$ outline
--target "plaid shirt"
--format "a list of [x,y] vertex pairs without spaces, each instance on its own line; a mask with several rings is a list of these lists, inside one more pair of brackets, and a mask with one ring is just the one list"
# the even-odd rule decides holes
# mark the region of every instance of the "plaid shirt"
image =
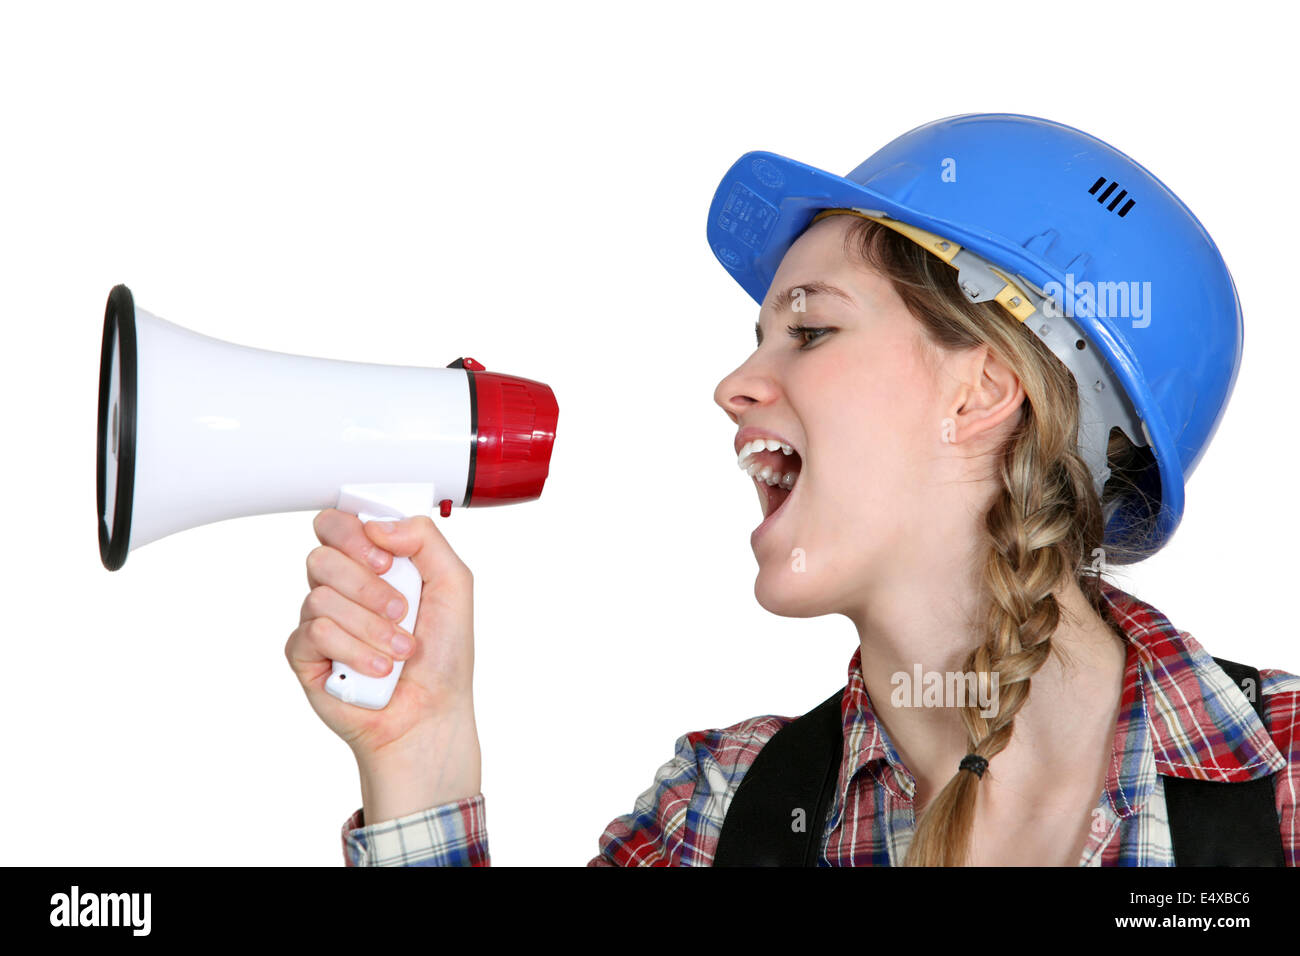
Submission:
[[[1275,772],[1277,813],[1287,866],[1300,863],[1300,822],[1297,818],[1297,794],[1300,789],[1300,677],[1278,670],[1260,669],[1267,731],[1247,699],[1193,637],[1174,628],[1159,611],[1103,581],[1103,592],[1115,620],[1127,637],[1126,671],[1109,770],[1080,866],[1173,866],[1162,776],[1241,782]],[[614,819],[606,829],[590,866],[711,866],[728,805],[760,749],[793,718],[769,715],[679,737],[674,757],[659,768],[653,784],[638,797],[632,812]],[[861,673],[859,647],[850,661],[842,706],[844,748],[836,795],[823,833],[820,866],[898,866],[912,837],[914,778],[901,762],[884,728],[873,715]],[[362,809],[352,815],[342,829],[346,865],[490,865],[482,794],[371,826],[364,826]]]

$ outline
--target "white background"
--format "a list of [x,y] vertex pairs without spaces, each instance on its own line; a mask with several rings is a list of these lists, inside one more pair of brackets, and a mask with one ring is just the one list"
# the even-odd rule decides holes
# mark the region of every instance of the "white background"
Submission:
[[[460,355],[552,384],[562,408],[551,476],[538,504],[455,514],[442,527],[476,575],[476,694],[492,859],[497,865],[586,863],[605,824],[631,807],[680,734],[765,713],[801,714],[842,684],[857,635],[845,619],[777,619],[756,605],[748,536],[761,514],[730,448],[735,428],[712,402],[714,384],[750,353],[757,309],[706,246],[706,209],[722,173],[745,151],[764,148],[843,174],[895,136],[931,119],[976,110],[1045,115],[1099,136],[1141,161],[1187,202],[1215,238],[1235,276],[1245,315],[1247,345],[1235,395],[1213,445],[1188,487],[1185,522],[1165,552],[1116,579],[1220,656],[1300,672],[1293,620],[1295,221],[1292,33],[1254,7],[1042,4],[698,4],[495,4],[454,11],[429,4],[211,4],[6,4],[0,13],[0,264],[3,293],[4,674],[0,708],[0,862],[42,864],[340,864],[339,826],[361,801],[351,753],[313,714],[282,655],[307,590],[304,558],[316,544],[309,512],[248,517],[193,529],[143,547],[112,575],[100,564],[95,531],[95,410],[104,301],[113,284],[128,283],[139,306],[200,333],[257,348],[376,363],[440,366]],[[230,668],[241,673],[241,692],[224,691]]]

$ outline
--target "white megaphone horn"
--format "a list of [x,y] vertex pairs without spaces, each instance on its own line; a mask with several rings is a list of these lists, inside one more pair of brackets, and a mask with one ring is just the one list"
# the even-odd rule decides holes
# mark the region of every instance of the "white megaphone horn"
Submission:
[[[250,348],[198,334],[135,307],[130,289],[118,284],[109,295],[104,319],[98,406],[97,493],[100,556],[108,571],[122,568],[129,551],[179,531],[234,517],[335,507],[369,520],[449,513],[452,507],[499,505],[538,499],[547,478],[559,409],[550,387],[537,381],[491,372],[469,357],[442,368],[383,365],[316,358]],[[335,661],[325,688],[338,699],[371,709],[385,708],[401,673],[401,660],[385,678],[369,677]],[[413,633],[423,581],[408,558],[396,557],[384,578],[406,598],[408,610],[401,627]]]

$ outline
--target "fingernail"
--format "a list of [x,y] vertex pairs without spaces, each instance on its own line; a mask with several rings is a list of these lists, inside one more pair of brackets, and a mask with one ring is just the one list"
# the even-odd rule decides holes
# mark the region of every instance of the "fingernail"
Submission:
[[395,531],[396,523],[391,521],[386,521],[384,522],[372,522],[381,532],[388,533]]
[[389,617],[395,620],[400,620],[404,615],[404,604],[399,600],[395,598],[390,601],[387,606],[387,613]]
[[410,639],[403,634],[399,632],[392,639],[391,644],[394,652],[400,655],[404,655],[410,650],[412,645]]
[[381,676],[385,676],[388,673],[387,660],[381,657],[376,657],[372,659],[372,666]]
[[377,570],[381,569],[384,565],[385,557],[383,553],[378,549],[372,548],[369,553],[369,561],[373,567]]

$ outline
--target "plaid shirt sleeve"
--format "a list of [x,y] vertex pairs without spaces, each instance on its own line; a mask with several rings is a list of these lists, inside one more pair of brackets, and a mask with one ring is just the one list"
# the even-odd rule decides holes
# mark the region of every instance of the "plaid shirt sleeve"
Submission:
[[345,823],[341,831],[346,866],[490,866],[484,810],[484,796],[480,794],[370,826],[364,825],[364,809],[358,809]]

